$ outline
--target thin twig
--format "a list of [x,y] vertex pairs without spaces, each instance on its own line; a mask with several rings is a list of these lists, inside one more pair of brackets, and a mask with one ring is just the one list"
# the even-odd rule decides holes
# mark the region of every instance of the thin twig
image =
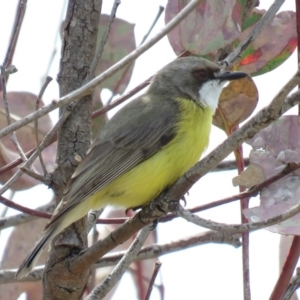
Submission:
[[266,12],[256,24],[252,31],[249,34],[246,39],[241,42],[234,50],[234,51],[229,54],[223,61],[224,65],[226,68],[230,67],[240,59],[241,59],[241,53],[257,38],[264,28],[276,14],[277,12],[285,1],[286,0],[275,0],[274,2]]
[[[242,232],[242,262],[243,284],[243,295],[244,293],[243,300],[251,300],[250,274],[249,255],[249,243],[250,241],[249,236],[249,232]],[[243,155],[243,144],[238,147],[233,151],[235,156],[238,173],[239,175],[245,170]],[[243,210],[249,208],[249,203],[250,197],[241,197],[240,200],[240,206],[241,224],[248,223],[247,217],[243,214]],[[240,185],[239,188],[240,193],[246,192],[246,187]],[[237,130],[240,127],[237,125],[230,129],[230,134]]]
[[241,23],[242,25],[243,26],[245,22],[248,18],[252,12],[255,7],[259,5],[257,0],[249,0],[245,2],[247,3],[246,4],[244,12]]
[[[216,207],[233,202],[234,201],[239,200],[245,198],[249,198],[257,196],[260,191],[264,188],[277,181],[278,180],[300,168],[300,164],[296,165],[292,164],[288,164],[282,171],[268,179],[248,190],[244,192],[221,199],[222,200],[213,201],[210,203],[194,207],[195,208],[188,209],[189,212],[194,213],[200,212],[209,209]],[[160,223],[167,222],[171,221],[172,219],[177,218],[177,216],[173,214],[168,214],[168,215],[160,218],[159,221]]]
[[[220,172],[225,171],[236,170],[236,162],[233,160],[227,160],[222,162],[221,162],[213,169],[209,172]],[[249,158],[244,158],[244,164],[246,168],[249,164]]]
[[145,300],[149,300],[150,298],[154,283],[158,273],[162,264],[161,262],[157,261],[156,261],[153,273],[150,280],[147,292],[145,299]]
[[[38,123],[38,119],[35,119],[34,122],[35,135],[37,148],[36,148],[40,161],[41,166],[45,177],[48,173],[46,167],[44,163],[40,148],[39,147],[39,140]],[[40,109],[39,108],[40,102],[43,95],[47,87],[52,80],[52,77],[48,76],[47,76],[43,85],[37,98],[36,103],[36,110]]]
[[144,43],[152,31],[154,27],[159,19],[164,10],[164,7],[160,5],[159,8],[158,12],[153,22],[148,31],[143,38],[140,44],[140,46]]
[[[20,158],[18,158],[13,161],[0,168],[0,175],[8,171],[21,164],[24,161]],[[25,153],[26,157],[29,158],[36,149],[31,149],[31,150]]]
[[[5,206],[1,213],[1,216],[0,220],[4,218],[5,218],[6,215],[9,208],[10,207]],[[16,191],[12,190],[10,191],[9,200],[12,201],[15,195]],[[0,223],[1,225],[1,220]],[[1,232],[1,228],[0,230]]]
[[[205,231],[192,236],[184,237],[184,238],[167,243],[163,244],[156,244],[149,246],[143,247],[137,255],[136,259],[141,260],[151,259],[179,251],[185,250],[192,247],[204,245],[212,243],[219,244],[224,244],[232,246],[238,249],[241,245],[240,238],[240,234],[232,234],[227,232],[213,231]],[[95,267],[99,268],[111,266],[115,265],[124,255],[125,251],[115,253],[106,255],[97,261]]]
[[99,285],[95,288],[92,291],[86,299],[86,300],[90,300],[103,299],[107,294],[115,285],[121,278],[140,250],[150,233],[150,225],[142,229],[126,252],[126,253],[113,270],[103,282],[103,283]]
[[137,93],[150,84],[152,77],[150,77],[140,84],[128,92],[119,97],[118,99],[106,105],[102,108],[93,112],[92,114],[92,118],[95,118],[109,111],[115,107],[119,105],[127,100]]
[[274,287],[271,295],[268,300],[274,300],[281,299],[286,291],[293,275],[295,269],[298,263],[299,257],[300,245],[300,241],[299,236],[295,236],[294,235],[293,240],[287,255],[283,266],[282,266],[280,275]]
[[[12,122],[10,114],[9,107],[7,99],[6,84],[6,74],[4,65],[2,65],[1,67],[0,65],[1,72],[2,90],[4,106],[7,122],[7,123],[9,126]],[[12,141],[22,160],[26,162],[27,158],[21,147],[19,143],[15,132],[11,132],[11,141]]]
[[18,8],[17,13],[14,24],[11,37],[9,46],[4,60],[3,65],[5,68],[9,65],[11,64],[13,55],[19,35],[22,24],[24,17],[26,9],[27,0],[19,0]]
[[114,2],[109,19],[106,29],[102,37],[100,45],[98,51],[93,60],[90,69],[89,76],[88,80],[90,80],[93,76],[99,61],[102,56],[104,49],[106,43],[111,29],[111,27],[115,18],[116,12],[118,7],[121,3],[121,1],[119,0],[114,0]]
[[54,31],[56,32],[54,40],[52,44],[53,45],[53,49],[44,75],[42,78],[41,82],[45,82],[45,79],[49,73],[51,67],[55,56],[57,52],[57,42],[60,38],[61,40],[61,25],[64,19],[65,12],[66,10],[66,6],[68,2],[67,0],[63,0],[64,2],[61,11],[59,19],[56,30]]
[[52,103],[39,109],[39,110],[8,126],[0,131],[0,138],[22,127],[31,122],[36,118],[39,118],[57,108],[62,107],[67,105],[73,101],[77,101],[84,96],[90,94],[93,89],[98,85],[124,67],[133,61],[150,48],[154,45],[167,34],[183,20],[190,12],[196,8],[200,1],[201,0],[193,0],[180,11],[164,28],[164,29],[143,45],[132,52],[117,63],[101,74],[97,76],[93,79],[81,87],[62,97],[57,100],[52,101]]
[[[27,281],[33,282],[40,281],[42,278],[44,270],[44,266],[39,266],[34,269],[34,272],[30,272],[27,276],[17,281],[20,282],[29,282]],[[15,275],[17,270],[15,269],[6,269],[4,270],[0,270],[0,284],[4,284],[8,283],[17,282]]]
[[[37,213],[43,214],[44,219],[47,215],[49,220],[52,215],[46,212],[50,212],[53,211],[55,207],[53,202],[50,203],[37,208],[34,210],[30,210],[35,213],[35,215],[24,213],[16,214],[18,215],[8,216],[0,218],[0,230],[10,227],[23,224],[31,221],[34,220],[39,217],[39,218],[43,217],[41,215],[37,216]],[[12,202],[10,203],[15,203],[10,200],[6,199],[6,200]],[[4,198],[1,198],[0,196],[0,200]]]
[[25,167],[20,167],[20,170],[29,176],[45,184],[45,185],[49,185],[50,183],[50,182],[46,180],[46,177],[33,170],[29,169]]
[[[117,90],[118,92],[119,87],[123,81],[129,70],[132,66],[132,64],[129,64],[124,70],[121,77],[118,81],[114,88],[114,89],[110,98],[107,102],[106,106],[105,107],[111,103],[116,93]],[[164,10],[164,8],[163,6],[159,6],[159,10],[155,18],[148,31],[143,38],[139,45],[140,46],[144,43],[150,34],[157,22],[161,15]],[[127,97],[126,98],[120,97],[122,98],[121,102],[119,97],[118,101],[117,99],[116,102],[121,103],[129,98],[128,95],[133,95],[139,91],[139,89],[133,89],[133,90],[127,93]],[[150,78],[138,86],[139,87],[142,89],[143,84],[146,83],[145,87],[146,86],[150,83],[151,78]],[[134,92],[134,93],[131,92],[135,91]],[[102,111],[101,114],[103,113]]]
[[0,195],[0,203],[1,203],[6,206],[17,210],[30,215],[38,217],[46,218],[50,219],[52,215],[53,214],[50,214],[36,210],[30,209],[7,199],[4,197]]
[[[67,118],[67,114],[63,114],[58,121],[53,127],[46,135],[42,141],[39,147],[41,151],[48,146],[50,142],[53,138],[57,131],[62,125],[66,119]],[[12,184],[23,174],[23,172],[20,168],[2,187],[0,190],[0,195],[2,195],[5,191],[9,189]],[[37,157],[38,156],[37,151],[36,149],[35,151],[30,157],[24,164],[23,167],[28,168],[34,161]]]
[[290,300],[295,291],[299,288],[300,284],[300,268],[297,268],[296,271],[296,275],[294,276],[293,277],[286,291],[281,299],[282,300]]
[[181,207],[178,203],[174,204],[172,209],[173,213],[174,213],[188,221],[202,227],[213,230],[228,231],[228,232],[239,233],[248,231],[252,231],[260,229],[271,226],[284,221],[294,216],[300,212],[300,204],[294,206],[285,212],[274,217],[258,222],[239,224],[231,224],[229,225],[221,223],[206,220],[197,216],[193,214]]
[[229,203],[233,201],[241,199],[254,197],[257,196],[260,191],[264,188],[284,177],[289,174],[290,174],[300,168],[300,164],[295,164],[289,163],[283,170],[266,180],[256,185],[252,188],[246,191],[240,193],[236,195],[231,196],[218,201],[215,201],[209,204],[220,203],[217,205],[213,205],[208,207],[207,205],[202,205],[194,208],[190,210],[190,211],[194,213],[197,212],[210,208]]
[[[90,290],[96,286],[96,269],[92,269],[91,272],[89,283],[89,288],[90,286],[89,290]],[[93,244],[97,241],[99,237],[99,233],[97,229],[96,225],[93,226],[92,239],[92,244]]]

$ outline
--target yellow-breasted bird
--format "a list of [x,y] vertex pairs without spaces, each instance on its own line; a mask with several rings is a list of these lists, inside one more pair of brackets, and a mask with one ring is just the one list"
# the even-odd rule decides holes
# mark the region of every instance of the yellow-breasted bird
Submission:
[[138,97],[122,108],[109,120],[97,139],[93,143],[86,156],[80,163],[72,177],[61,201],[37,244],[22,263],[16,275],[18,279],[27,275],[33,268],[42,250],[48,242],[65,228],[87,214],[89,210],[111,205],[127,208],[143,206],[148,203],[174,182],[198,161],[208,144],[212,118],[218,104],[218,99],[223,86],[227,81],[241,78],[248,75],[240,72],[220,72],[220,67],[216,64],[204,59],[196,57],[186,57],[177,59],[166,66],[155,75],[146,93]]

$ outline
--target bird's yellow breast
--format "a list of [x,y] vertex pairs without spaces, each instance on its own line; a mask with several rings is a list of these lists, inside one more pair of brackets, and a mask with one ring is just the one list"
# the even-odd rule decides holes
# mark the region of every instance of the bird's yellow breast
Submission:
[[201,107],[193,101],[184,99],[177,99],[180,110],[178,121],[176,125],[175,136],[172,141],[151,157],[117,179],[97,193],[90,197],[94,207],[97,208],[107,204],[129,208],[141,206],[147,203],[157,196],[167,187],[173,183],[198,161],[208,144],[212,118],[212,113],[210,109],[205,109]]

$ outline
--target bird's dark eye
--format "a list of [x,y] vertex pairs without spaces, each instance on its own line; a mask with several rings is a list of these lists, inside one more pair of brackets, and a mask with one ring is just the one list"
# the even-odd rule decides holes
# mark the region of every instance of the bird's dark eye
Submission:
[[208,79],[208,75],[207,71],[203,69],[198,69],[200,70],[195,70],[194,73],[195,76],[202,81],[204,81]]

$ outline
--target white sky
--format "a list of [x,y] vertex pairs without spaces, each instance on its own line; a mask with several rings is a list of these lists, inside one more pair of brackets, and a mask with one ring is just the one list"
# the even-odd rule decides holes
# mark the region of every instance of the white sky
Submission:
[[[225,299],[238,300],[242,298],[241,249],[220,245],[205,245],[159,258],[162,263],[161,272],[165,289],[165,299]],[[28,0],[26,15],[13,63],[20,70],[9,79],[8,91],[28,91],[38,94],[52,52],[56,47],[57,53],[49,74],[54,80],[47,89],[43,100],[48,103],[54,98],[58,98],[58,89],[55,80],[58,70],[60,50],[60,40],[53,46],[60,23],[61,13],[64,1],[58,0],[46,1]],[[268,299],[278,276],[278,253],[279,235],[262,230],[251,234],[250,244],[251,288],[253,299]],[[188,198],[188,206],[192,207],[207,202],[220,199],[237,192],[237,188],[232,187],[231,180],[237,173],[232,171],[226,173],[210,174],[201,179],[191,190]],[[122,18],[132,23],[136,23],[135,29],[136,43],[139,43],[147,31],[157,13],[159,4],[165,6],[167,1],[151,0],[153,1],[123,0],[117,11],[117,17]],[[128,90],[140,83],[173,59],[175,55],[169,45],[167,38],[165,38],[137,60],[134,71]],[[297,63],[295,53],[286,63],[271,73],[255,78],[260,94],[258,109],[268,104],[272,98],[296,70]],[[158,225],[158,234],[160,243],[176,240],[204,230],[183,220],[175,220],[166,224]],[[0,1],[0,9],[1,13],[0,24],[1,31],[0,62],[4,58],[18,0]],[[218,222],[233,223],[239,223],[239,202],[201,213],[201,216]],[[51,191],[41,185],[33,189],[16,195],[14,200],[24,205],[24,198],[32,198],[37,200],[29,205],[34,208],[38,203],[41,193],[46,202],[51,199]],[[127,299],[135,299],[135,288],[128,283],[120,285],[113,299],[124,299],[124,293]],[[225,133],[213,127],[210,146],[206,154],[225,139]],[[152,32],[154,36],[164,25],[164,16],[162,16]],[[110,13],[112,1],[103,1],[103,13]],[[294,10],[294,1],[286,1],[281,10]],[[9,229],[2,232],[0,236],[0,244],[4,245],[10,231]],[[151,300],[159,299],[159,293],[154,289]],[[261,1],[263,5],[269,5],[272,1]],[[55,120],[57,114],[56,110],[51,115]],[[13,210],[9,209],[8,214],[16,214]],[[126,280],[130,280],[129,276],[125,275]],[[252,206],[258,202],[251,201]]]

